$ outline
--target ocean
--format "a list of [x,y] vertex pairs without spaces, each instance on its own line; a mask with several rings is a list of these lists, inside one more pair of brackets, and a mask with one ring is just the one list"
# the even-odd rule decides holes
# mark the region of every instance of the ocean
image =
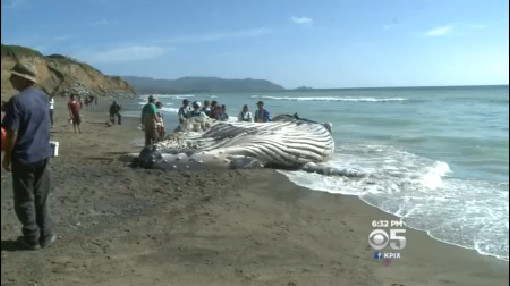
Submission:
[[[335,168],[353,170],[368,175],[362,178],[333,177],[297,171],[280,171],[296,184],[317,191],[357,196],[363,201],[377,208],[400,217],[408,227],[425,231],[430,236],[445,243],[454,244],[505,260],[509,259],[509,134],[509,90],[507,85],[497,86],[369,88],[248,93],[216,93],[165,95],[154,95],[164,103],[165,129],[170,130],[177,126],[177,112],[184,98],[194,101],[215,100],[227,105],[229,115],[235,118],[245,103],[254,111],[257,100],[262,100],[272,115],[297,113],[301,117],[332,124],[335,143],[335,153],[326,165]],[[139,117],[142,106],[146,101],[147,95],[140,95],[139,101],[124,103],[123,116]]]

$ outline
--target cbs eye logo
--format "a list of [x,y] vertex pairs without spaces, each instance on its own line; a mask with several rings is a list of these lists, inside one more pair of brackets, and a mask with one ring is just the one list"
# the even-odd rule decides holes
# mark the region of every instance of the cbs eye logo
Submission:
[[[389,235],[385,230],[381,229],[374,229],[368,237],[368,242],[374,250],[383,250],[389,243],[392,250],[400,250],[405,248],[406,242],[406,236],[401,236],[398,234],[405,234],[407,229],[390,229]],[[400,243],[390,242],[393,240],[396,240]]]

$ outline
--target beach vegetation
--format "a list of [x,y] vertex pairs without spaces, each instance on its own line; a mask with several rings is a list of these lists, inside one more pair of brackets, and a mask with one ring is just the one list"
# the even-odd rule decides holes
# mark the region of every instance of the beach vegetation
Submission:
[[19,45],[9,45],[1,44],[1,57],[8,57],[18,59],[24,57],[38,57],[42,58],[43,54],[39,51],[21,46]]

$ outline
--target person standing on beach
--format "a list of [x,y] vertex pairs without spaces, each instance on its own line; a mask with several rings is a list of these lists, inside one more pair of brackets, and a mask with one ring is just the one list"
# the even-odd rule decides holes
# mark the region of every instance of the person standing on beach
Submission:
[[111,106],[110,107],[109,111],[110,115],[110,120],[112,125],[113,125],[115,121],[115,117],[117,117],[117,121],[118,125],[121,125],[121,117],[120,113],[121,107],[116,101],[113,101]]
[[246,103],[243,107],[243,110],[239,113],[238,117],[238,121],[241,122],[246,122],[253,123],[254,121],[252,113],[250,112],[247,104]]
[[212,118],[213,118],[213,112],[216,106],[217,103],[214,99],[211,103],[210,108],[211,112],[210,110],[209,117]]
[[76,99],[75,94],[71,94],[70,96],[70,100],[68,103],[68,109],[70,118],[71,118],[75,133],[80,133],[81,135],[80,124],[80,113],[79,115],[80,109],[80,105],[78,101]]
[[143,126],[145,134],[145,146],[151,145],[155,142],[156,132],[156,123],[157,119],[155,103],[155,99],[153,95],[149,95],[148,99],[148,103],[143,107],[142,112],[142,118]]
[[17,242],[21,248],[28,250],[36,250],[41,247],[45,247],[53,243],[56,237],[54,233],[49,211],[48,198],[51,186],[51,180],[48,165],[52,152],[50,144],[50,131],[51,123],[48,96],[43,92],[32,87],[36,82],[36,70],[32,65],[17,63],[11,71],[9,80],[13,88],[19,92],[12,100],[6,114],[7,137],[5,155],[2,162],[3,169],[11,171],[14,196],[14,205],[17,217],[23,226],[22,230],[23,236],[18,237]]
[[189,116],[191,109],[189,106],[189,100],[185,99],[182,102],[183,106],[179,109],[178,115],[179,119],[179,123],[182,124]]
[[157,101],[155,104],[156,108],[156,114],[157,118],[156,125],[156,133],[157,141],[159,141],[163,140],[164,136],[164,125],[163,110],[162,112],[163,105],[161,101]]
[[89,96],[89,103],[92,110],[96,109],[95,108],[94,97],[96,96],[91,96],[93,95]]
[[215,101],[213,101],[212,106],[211,118],[218,120],[220,119],[220,116],[223,112],[223,110],[219,103]]
[[272,120],[269,111],[268,112],[265,108],[264,110],[264,104],[262,101],[258,101],[257,104],[257,108],[258,108],[255,112],[254,119],[255,123],[267,123],[271,121]]
[[229,119],[229,117],[227,113],[227,108],[225,104],[222,104],[221,109],[221,113],[219,114],[218,119],[222,121],[225,121]]
[[51,128],[53,128],[53,117],[54,103],[54,99],[53,95],[51,95],[49,100],[50,104],[50,116],[51,124]]
[[211,116],[211,102],[209,100],[205,100],[204,102],[204,106],[202,110],[208,118],[209,117]]
[[189,113],[189,117],[206,117],[206,116],[205,112],[200,109],[200,106],[198,101],[194,101],[196,102],[193,102],[193,110]]

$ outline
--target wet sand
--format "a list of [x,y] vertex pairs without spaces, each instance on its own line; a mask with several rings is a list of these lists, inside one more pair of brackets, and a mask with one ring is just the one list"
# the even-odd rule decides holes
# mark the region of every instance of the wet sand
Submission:
[[53,186],[51,204],[58,240],[52,247],[34,252],[18,250],[13,242],[20,233],[20,226],[13,211],[10,173],[2,170],[1,216],[2,236],[1,258],[2,268],[1,285],[257,285],[508,285],[508,263],[458,247],[438,242],[419,231],[407,230],[407,247],[400,252],[402,257],[386,266],[374,257],[374,252],[366,241],[373,229],[371,220],[396,219],[391,216],[367,205],[355,197],[316,192],[294,185],[275,170],[155,170],[131,169],[124,158],[127,153],[141,151],[132,142],[137,138],[143,138],[136,119],[123,117],[123,125],[108,127],[106,107],[101,105],[94,111],[84,110],[83,134],[75,134],[67,122],[66,102],[58,98],[55,104],[55,126],[52,130],[52,140],[60,142],[60,156],[51,160]]

